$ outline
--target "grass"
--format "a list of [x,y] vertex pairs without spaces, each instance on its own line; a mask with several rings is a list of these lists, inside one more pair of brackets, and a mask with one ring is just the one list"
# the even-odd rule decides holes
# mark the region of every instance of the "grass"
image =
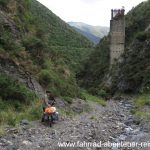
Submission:
[[[20,123],[21,120],[26,119],[30,121],[35,120],[41,118],[42,112],[41,103],[39,99],[35,99],[37,100],[33,100],[30,104],[31,105],[27,105],[23,104],[22,105],[21,109],[17,110],[13,104],[9,105],[3,109],[0,110],[0,136],[4,134],[4,129],[3,131],[4,126],[8,125],[11,126],[15,126]],[[6,103],[4,100],[3,103]]]
[[146,112],[147,111],[143,108],[146,106],[150,106],[150,93],[145,93],[147,94],[142,94],[135,97],[134,100],[134,104],[135,108],[132,110],[132,114],[133,113],[137,116],[141,118],[142,118],[146,119],[150,121],[150,113]]
[[73,111],[68,109],[63,108],[59,108],[58,111],[60,115],[61,113],[61,116],[66,117],[71,117],[71,118],[75,116],[76,115],[78,114]]
[[[9,102],[7,105],[14,102],[14,99],[16,103],[17,102],[29,104],[31,100],[35,98],[35,94],[31,91],[23,84],[14,79],[9,76],[8,76],[5,74],[0,74],[0,85],[1,89],[0,96],[2,99],[6,100],[6,103]],[[1,103],[0,107],[2,107],[3,103]]]
[[72,104],[73,98],[69,97],[63,97],[64,101],[65,101],[69,104]]
[[150,121],[150,114],[146,113],[148,112],[136,111],[135,115],[141,118],[143,118]]
[[88,93],[84,90],[82,92],[83,98],[84,96],[86,100],[92,101],[97,103],[103,106],[106,106],[106,101],[103,99],[96,96],[92,95]]
[[91,116],[90,119],[93,120],[97,120],[96,116]]
[[137,108],[141,108],[146,105],[150,106],[150,94],[144,94],[136,96],[134,100],[135,104],[135,105]]
[[5,135],[5,126],[0,126],[0,137],[4,135]]

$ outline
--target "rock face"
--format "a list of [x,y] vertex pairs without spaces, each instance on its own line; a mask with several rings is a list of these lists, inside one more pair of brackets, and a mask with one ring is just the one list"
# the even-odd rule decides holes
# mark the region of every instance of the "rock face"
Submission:
[[[98,147],[87,146],[86,143],[91,143],[95,142],[101,144],[108,142],[112,143],[129,142],[137,142],[138,144],[149,141],[150,137],[150,124],[144,120],[140,120],[138,125],[134,123],[135,117],[129,112],[132,107],[132,103],[129,101],[113,101],[111,100],[107,102],[107,106],[103,107],[95,103],[91,102],[86,102],[91,106],[91,111],[81,113],[77,115],[70,117],[62,117],[60,112],[60,120],[51,128],[46,125],[41,123],[38,121],[34,121],[27,125],[23,125],[19,126],[15,129],[7,129],[7,135],[0,138],[0,150],[11,150],[15,149],[22,150],[28,149],[29,150],[57,150],[61,149],[80,150],[80,149],[96,150],[100,149],[105,150],[128,150],[127,147],[122,148],[114,146],[109,147],[105,147],[102,145]],[[145,150],[149,150],[149,147],[130,147],[129,149],[135,150],[140,149]],[[62,143],[75,143],[75,146],[69,145],[67,149]]]
[[14,37],[14,38],[18,38],[19,36],[19,31],[15,23],[15,21],[14,23],[12,19],[9,19],[12,17],[8,18],[10,17],[4,13],[2,13],[4,12],[0,10],[0,25],[1,29],[0,33],[6,30],[12,33]]
[[35,94],[41,97],[45,96],[44,95],[44,93],[43,89],[37,81],[33,78],[29,72],[26,72],[19,66],[13,61],[11,59],[5,58],[0,57],[0,72],[4,73],[9,76],[10,76],[15,79],[24,84],[30,89],[34,92],[35,92]]

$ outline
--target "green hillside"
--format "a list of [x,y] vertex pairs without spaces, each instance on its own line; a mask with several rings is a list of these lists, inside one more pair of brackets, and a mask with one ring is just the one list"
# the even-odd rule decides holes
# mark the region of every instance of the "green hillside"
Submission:
[[[116,91],[129,92],[149,91],[150,85],[150,49],[150,0],[143,2],[129,12],[126,16],[126,39],[125,52],[123,56],[123,62],[115,67],[115,71],[111,73],[109,73],[111,75],[112,81],[112,89]],[[99,89],[106,89],[102,86],[104,85],[107,78],[106,76],[108,73],[109,65],[109,41],[108,43],[105,37],[98,45],[94,52],[92,53],[90,57],[90,61],[85,62],[85,69],[83,69],[79,75],[79,82],[80,82],[82,86],[86,87],[90,90],[88,91],[94,91],[98,95],[101,90]],[[90,66],[89,68],[87,67]]]
[[[20,67],[26,72],[29,72],[41,84],[44,89],[48,89],[52,91],[56,95],[76,97],[80,93],[79,88],[76,83],[75,74],[79,69],[83,60],[88,54],[92,50],[93,44],[89,41],[83,36],[78,33],[58,17],[45,7],[35,0],[0,0],[0,7],[2,11],[0,11],[0,59],[9,59],[16,63]],[[4,80],[3,75],[1,75],[1,82]],[[0,95],[2,98],[4,97]]]
[[109,41],[108,37],[105,37],[101,39],[101,42],[97,45],[95,49],[86,60],[84,63],[84,66],[78,74],[78,76],[77,74],[79,84],[85,88],[87,88],[91,93],[96,94],[101,94],[99,92],[100,87],[100,83],[102,83],[107,72],[108,72],[109,68]]
[[128,92],[142,91],[149,90],[150,84],[150,0],[147,1],[140,4],[134,9],[129,12],[126,17],[126,47],[124,57],[124,61],[120,65],[121,71],[118,75],[122,77],[118,80],[118,88],[123,91]]

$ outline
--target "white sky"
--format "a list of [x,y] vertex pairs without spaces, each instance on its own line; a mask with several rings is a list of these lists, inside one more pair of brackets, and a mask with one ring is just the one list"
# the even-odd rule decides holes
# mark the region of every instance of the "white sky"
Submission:
[[71,21],[78,22],[83,22],[92,25],[109,26],[109,24],[111,16],[111,9],[117,9],[122,8],[123,5],[125,7],[125,11],[126,13],[135,6],[141,2],[146,0],[38,0],[39,2],[43,4],[47,7],[54,13],[58,16],[63,20],[67,22]]

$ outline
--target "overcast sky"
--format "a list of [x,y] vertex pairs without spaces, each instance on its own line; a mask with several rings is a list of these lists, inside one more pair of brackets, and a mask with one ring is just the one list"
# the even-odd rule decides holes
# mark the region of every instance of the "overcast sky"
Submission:
[[78,22],[83,22],[92,25],[109,26],[109,24],[111,13],[111,9],[120,8],[123,6],[125,7],[125,11],[126,13],[135,6],[139,4],[141,2],[146,0],[37,0],[40,2],[50,9],[50,10],[58,16],[63,20],[67,22],[71,21]]

